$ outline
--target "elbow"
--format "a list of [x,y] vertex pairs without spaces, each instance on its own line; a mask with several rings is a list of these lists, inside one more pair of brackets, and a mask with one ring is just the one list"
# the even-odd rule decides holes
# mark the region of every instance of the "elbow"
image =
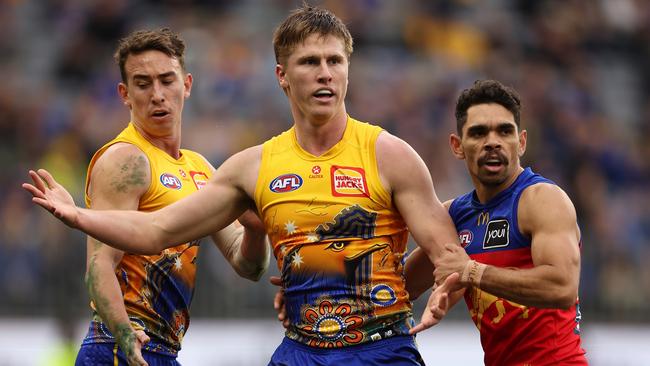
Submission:
[[563,309],[568,309],[575,305],[578,297],[578,293],[577,288],[574,290],[572,289],[564,292],[566,293],[558,299],[558,306],[556,307]]
[[564,309],[565,310],[570,308],[575,305],[578,297],[578,293],[577,286],[566,285],[559,288],[554,291],[554,295],[548,299],[548,301],[545,307],[550,308]]
[[235,268],[236,272],[239,276],[254,282],[258,282],[266,271],[266,267],[259,267],[255,268],[245,268],[247,269]]

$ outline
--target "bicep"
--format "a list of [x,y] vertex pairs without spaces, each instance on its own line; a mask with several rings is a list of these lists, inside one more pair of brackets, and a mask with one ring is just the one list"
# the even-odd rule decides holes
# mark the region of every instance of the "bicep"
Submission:
[[436,194],[430,174],[426,166],[418,154],[406,143],[390,135],[382,140],[382,134],[378,140],[377,149],[378,165],[380,170],[380,174],[390,188],[395,206],[405,221],[410,232],[419,246],[423,247],[430,256],[436,254],[444,248],[444,244],[459,242],[451,219]]
[[[112,146],[98,159],[90,174],[88,194],[90,199],[90,208],[100,210],[116,209],[121,210],[137,210],[139,206],[139,201],[141,197],[148,188],[150,180],[150,173],[148,161],[142,152],[132,145],[123,144],[118,146]],[[123,256],[124,252],[110,247],[89,236],[87,240],[88,260],[94,257],[98,259],[110,261],[113,266],[117,265]]]
[[580,254],[579,243],[579,232],[577,224],[575,209],[567,195],[556,186],[545,184],[539,184],[524,191],[520,200],[518,213],[520,226],[523,232],[530,235],[532,259],[535,266],[549,265],[561,271],[561,274],[575,280],[579,277]]
[[238,153],[224,162],[217,170],[208,183],[200,190],[184,198],[153,213],[153,224],[156,228],[155,233],[162,235],[163,241],[178,243],[203,237],[222,229],[231,223],[252,205],[251,195],[246,188],[248,184],[250,166],[255,164],[250,154]]

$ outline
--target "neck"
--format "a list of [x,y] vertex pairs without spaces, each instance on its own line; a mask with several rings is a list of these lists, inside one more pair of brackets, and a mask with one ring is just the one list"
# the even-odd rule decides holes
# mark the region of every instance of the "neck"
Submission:
[[311,121],[306,118],[300,119],[295,118],[295,130],[298,143],[302,149],[315,156],[320,156],[328,151],[342,139],[347,125],[347,115],[344,109],[342,112],[338,113],[328,120],[322,121]]
[[136,130],[148,141],[152,144],[165,152],[174,159],[180,158],[180,153],[181,133],[180,128],[174,128],[168,131],[165,131],[159,134],[150,132],[148,132],[135,123],[134,124]]
[[522,172],[523,172],[524,168],[519,166],[515,172],[503,182],[497,185],[486,185],[478,181],[478,178],[473,177],[472,179],[476,188],[476,193],[479,200],[483,205],[497,195],[511,186]]

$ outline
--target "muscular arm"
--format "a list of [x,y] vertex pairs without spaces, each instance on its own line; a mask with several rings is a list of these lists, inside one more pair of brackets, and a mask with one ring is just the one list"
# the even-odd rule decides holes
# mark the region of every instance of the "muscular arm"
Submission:
[[384,132],[379,137],[377,141],[377,159],[382,182],[392,193],[394,204],[404,219],[412,236],[432,263],[444,249],[444,245],[448,243],[458,244],[458,238],[451,219],[435,193],[429,171],[420,157],[408,144],[394,136]]
[[29,172],[34,184],[23,184],[24,188],[34,196],[33,200],[68,225],[78,229],[117,249],[139,254],[153,254],[181,243],[201,238],[223,228],[240,216],[247,208],[251,207],[256,175],[260,157],[261,147],[254,147],[239,153],[230,158],[218,169],[213,177],[203,189],[157,211],[149,212],[81,209],[75,206],[73,201],[65,189],[56,182],[47,171]]
[[488,266],[484,273],[480,284],[480,288],[495,295],[529,306],[561,308],[568,308],[574,304],[578,296],[579,274],[580,270],[579,233],[574,206],[568,197],[559,187],[549,184],[537,184],[526,189],[520,199],[518,214],[519,227],[523,233],[532,236],[531,248],[534,267],[529,269],[513,269]]
[[[92,209],[112,209],[137,210],[140,196],[148,189],[150,179],[149,164],[143,153],[132,145],[124,144],[117,144],[110,147],[98,160],[92,170],[90,180],[89,193]],[[94,308],[102,320],[106,324],[130,362],[136,362],[132,359],[139,357],[139,346],[136,350],[136,334],[132,328],[125,308],[123,296],[114,271],[124,255],[122,251],[110,247],[89,236],[87,240],[87,265],[85,278],[88,291],[93,302]]]

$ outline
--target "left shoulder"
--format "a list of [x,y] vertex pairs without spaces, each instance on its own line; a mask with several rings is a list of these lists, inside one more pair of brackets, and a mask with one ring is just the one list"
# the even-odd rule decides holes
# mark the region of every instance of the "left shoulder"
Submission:
[[559,225],[568,224],[573,226],[576,222],[576,215],[575,208],[569,197],[559,186],[549,183],[538,183],[527,187],[523,191],[519,202],[518,213],[520,226],[523,231],[529,231],[541,225]]
[[398,187],[416,182],[421,182],[425,184],[432,184],[428,169],[423,161],[416,151],[407,143],[403,140],[383,130],[379,135],[376,142],[376,153],[377,165],[382,182],[387,184],[385,186],[394,189]]
[[394,158],[397,156],[402,156],[403,154],[414,155],[419,157],[413,148],[407,143],[403,140],[396,136],[391,134],[384,130],[379,133],[376,143],[376,148],[377,156],[384,155],[391,156]]

